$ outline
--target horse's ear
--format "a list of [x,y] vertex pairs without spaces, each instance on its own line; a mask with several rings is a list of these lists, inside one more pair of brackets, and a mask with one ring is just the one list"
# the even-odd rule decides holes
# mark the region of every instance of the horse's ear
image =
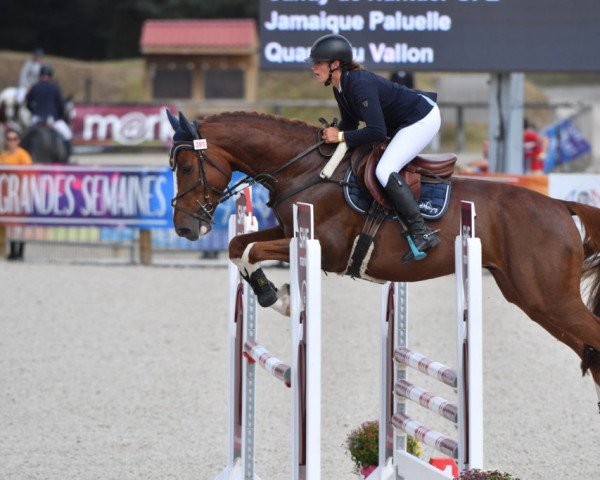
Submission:
[[200,138],[197,130],[189,121],[183,114],[180,110],[179,115],[179,122],[183,131],[189,134],[191,138],[196,139]]
[[166,112],[167,116],[170,123],[173,129],[176,131],[180,128],[180,126],[179,122],[176,117],[172,114],[168,108],[167,107]]

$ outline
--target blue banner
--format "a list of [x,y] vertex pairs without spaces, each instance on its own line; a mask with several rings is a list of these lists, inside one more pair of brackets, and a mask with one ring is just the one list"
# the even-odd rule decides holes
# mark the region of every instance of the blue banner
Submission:
[[171,202],[173,194],[173,177],[168,167],[88,167],[65,165],[35,165],[31,166],[0,166],[0,223],[57,226],[97,226],[148,228],[173,228]]
[[562,163],[571,161],[591,151],[590,145],[583,137],[581,133],[574,125],[571,120],[567,119],[547,127],[539,133],[548,138],[548,145],[544,165],[544,173],[549,173]]
[[[31,166],[0,166],[0,224],[25,225],[101,227],[100,238],[114,240],[130,240],[135,233],[133,229],[161,229],[166,230],[159,241],[179,249],[226,250],[228,243],[228,219],[235,211],[235,202],[231,198],[218,206],[215,214],[213,228],[209,234],[194,243],[178,237],[174,231],[173,212],[170,202],[174,195],[173,176],[168,167],[94,167],[63,165],[35,165]],[[269,194],[266,188],[256,184],[252,187],[253,209],[261,229],[271,228],[277,223],[272,211],[267,205]],[[241,172],[235,172],[229,185],[233,186],[245,176]]]

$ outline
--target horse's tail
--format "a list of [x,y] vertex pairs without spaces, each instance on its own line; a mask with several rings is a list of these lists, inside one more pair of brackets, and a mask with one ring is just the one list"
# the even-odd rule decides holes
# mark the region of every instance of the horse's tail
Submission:
[[585,258],[583,268],[583,279],[590,279],[590,285],[589,308],[595,315],[600,316],[600,209],[584,204],[573,202],[565,202],[571,213],[578,216],[584,229],[584,235],[583,242]]
[[[584,252],[583,279],[590,280],[589,287],[588,308],[598,317],[600,317],[600,209],[584,204],[573,202],[565,202],[567,207],[573,215],[578,215],[584,230],[583,242]],[[596,369],[600,369],[600,350],[590,345],[585,344],[581,365],[582,373],[585,375],[589,368]]]

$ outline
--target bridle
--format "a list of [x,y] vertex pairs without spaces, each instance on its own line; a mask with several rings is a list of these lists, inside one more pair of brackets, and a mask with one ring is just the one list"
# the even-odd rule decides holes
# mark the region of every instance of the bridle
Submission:
[[[177,155],[180,150],[190,150],[195,152],[198,162],[199,173],[197,181],[189,187],[175,195],[171,201],[172,208],[192,217],[200,221],[214,222],[214,213],[217,205],[226,200],[231,195],[226,195],[226,191],[218,188],[206,181],[206,170],[205,165],[208,163],[220,173],[229,181],[230,176],[211,160],[206,156],[203,149],[195,148],[193,141],[178,141],[173,144],[170,152],[169,163],[171,171],[175,172],[177,168]],[[199,187],[203,188],[203,193],[204,203],[197,199],[196,202],[199,208],[195,211],[184,208],[177,205],[177,201],[184,196],[198,188]],[[211,203],[209,192],[217,193],[220,197],[216,203]]]

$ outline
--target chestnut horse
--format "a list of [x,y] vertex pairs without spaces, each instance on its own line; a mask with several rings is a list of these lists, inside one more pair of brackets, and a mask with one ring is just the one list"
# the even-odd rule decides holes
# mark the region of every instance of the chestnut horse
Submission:
[[[431,228],[439,229],[440,245],[428,251],[425,260],[401,263],[408,244],[398,221],[385,221],[374,238],[374,246],[364,276],[372,280],[414,282],[454,273],[454,239],[459,232],[460,200],[475,202],[477,210],[477,235],[481,240],[483,266],[490,271],[506,299],[519,307],[533,320],[580,355],[582,372],[591,371],[600,401],[600,209],[578,203],[554,199],[528,189],[502,183],[457,177],[451,179],[452,195],[447,212],[440,220],[428,222]],[[239,112],[214,115],[192,124],[180,113],[179,120],[167,112],[175,132],[170,162],[176,178],[177,193],[173,201],[175,230],[178,235],[193,241],[210,231],[215,208],[223,199],[232,196],[227,188],[233,171],[239,171],[268,188],[278,226],[234,238],[229,244],[229,256],[252,286],[263,306],[271,306],[284,313],[289,300],[284,289],[276,290],[259,266],[262,260],[289,261],[289,244],[293,231],[292,206],[294,202],[313,203],[315,231],[322,248],[322,269],[327,272],[345,273],[354,241],[363,228],[365,217],[347,206],[339,181],[349,166],[347,159],[341,162],[330,182],[318,178],[326,160],[318,148],[319,128],[304,123],[264,114]],[[581,299],[581,279],[589,279],[589,310]],[[578,216],[585,229],[584,240],[572,218]]]

